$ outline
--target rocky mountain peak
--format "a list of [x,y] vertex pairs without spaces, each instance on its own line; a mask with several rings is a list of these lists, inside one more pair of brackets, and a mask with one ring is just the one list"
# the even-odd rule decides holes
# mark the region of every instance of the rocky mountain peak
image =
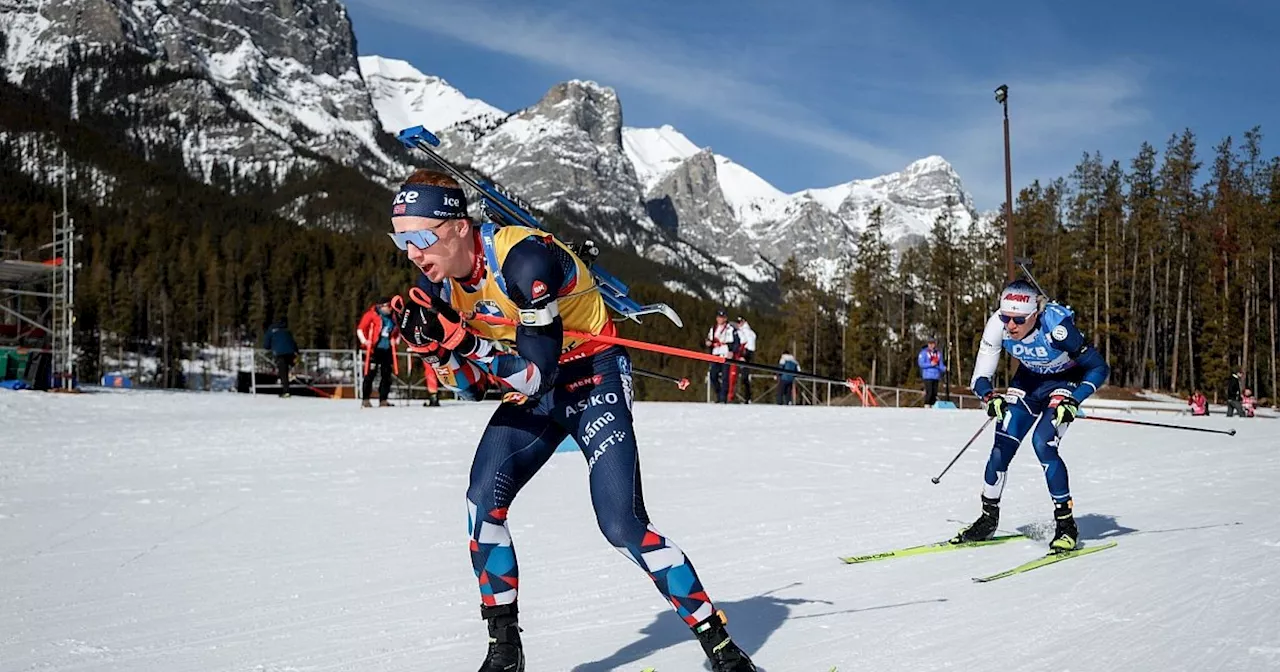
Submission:
[[[914,161],[901,171],[878,178],[880,187],[892,195],[899,202],[908,203],[922,207],[942,207],[948,197],[963,205],[972,206],[971,200],[965,193],[959,176],[949,162],[940,156],[933,155]],[[876,181],[868,181],[869,186]]]
[[383,147],[380,126],[356,61],[354,31],[341,0],[226,0],[214,3],[191,0],[10,0],[0,5],[0,21],[4,26],[4,65],[7,78],[51,100],[68,100],[65,83],[54,90],[48,82],[65,82],[65,76],[47,77],[43,74],[71,67],[76,84],[72,105],[128,123],[127,135],[134,149],[143,156],[172,155],[177,148],[188,173],[210,182],[215,175],[228,176],[231,183],[280,184],[291,174],[308,174],[327,161],[357,168],[385,186],[389,175],[404,173],[404,166]]
[[556,85],[549,90],[538,103],[519,113],[525,118],[537,116],[553,121],[558,121],[585,132],[595,144],[607,147],[622,147],[622,109],[620,100],[614,90],[589,81],[571,80]]

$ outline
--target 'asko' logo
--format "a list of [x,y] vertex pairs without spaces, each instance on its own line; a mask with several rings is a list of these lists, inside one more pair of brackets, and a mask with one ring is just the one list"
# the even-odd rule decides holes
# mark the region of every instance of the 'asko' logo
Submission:
[[565,409],[565,415],[568,417],[583,412],[588,408],[608,404],[617,404],[619,400],[618,395],[614,392],[607,392],[603,394],[592,394],[589,398],[580,400],[574,404],[569,404]]

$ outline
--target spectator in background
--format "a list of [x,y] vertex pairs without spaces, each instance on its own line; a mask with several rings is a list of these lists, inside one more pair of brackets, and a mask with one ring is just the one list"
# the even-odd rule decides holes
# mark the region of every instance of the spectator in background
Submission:
[[1193,416],[1209,416],[1207,399],[1200,389],[1196,389],[1193,394],[1188,400],[1188,404],[1191,410]]
[[[757,335],[743,316],[737,316],[736,329],[740,343],[736,353],[738,360],[749,363],[753,361],[756,348]],[[751,403],[752,393],[750,370],[742,367],[741,374],[746,394],[743,398],[743,403]],[[735,371],[740,368],[735,366]]]
[[[739,347],[739,340],[735,328],[728,323],[727,312],[723,307],[716,312],[715,325],[710,328],[704,344],[709,350],[711,354],[730,359]],[[729,384],[727,373],[728,364],[723,363],[713,363],[710,368],[711,386],[716,398],[716,403],[727,403],[727,399]]]
[[[794,405],[795,401],[796,392],[794,384],[795,380],[795,375],[789,374],[779,374],[779,380],[777,398],[778,405]],[[789,371],[800,371],[800,367],[795,357],[790,352],[784,352],[781,356],[778,364],[780,367]]]
[[931,408],[936,403],[938,384],[942,374],[947,370],[943,361],[941,353],[938,349],[936,339],[930,338],[925,346],[918,355],[917,362],[924,384],[925,406]]
[[362,407],[371,407],[371,398],[374,375],[380,375],[379,388],[379,407],[393,406],[387,400],[392,382],[392,375],[398,374],[397,347],[400,340],[400,335],[395,321],[391,316],[392,309],[389,297],[383,297],[368,309],[361,318],[356,331],[359,341],[365,352],[364,365],[364,378],[362,394]]
[[1241,401],[1243,413],[1244,417],[1255,417],[1255,411],[1256,401],[1251,390],[1246,387],[1243,391]]
[[1242,389],[1243,371],[1236,371],[1228,380],[1226,394],[1227,417],[1232,417],[1237,414],[1244,415],[1244,411],[1242,403]]
[[273,355],[282,390],[280,397],[285,398],[291,397],[290,388],[290,370],[295,361],[298,349],[294,337],[288,329],[285,320],[279,319],[270,327],[264,335],[262,347],[271,351]]

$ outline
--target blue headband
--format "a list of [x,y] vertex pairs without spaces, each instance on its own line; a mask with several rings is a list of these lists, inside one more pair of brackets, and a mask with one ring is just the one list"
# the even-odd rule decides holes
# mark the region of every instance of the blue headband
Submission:
[[445,187],[432,185],[407,184],[402,186],[394,199],[391,216],[415,216],[439,219],[460,219],[468,217],[466,195],[460,188]]

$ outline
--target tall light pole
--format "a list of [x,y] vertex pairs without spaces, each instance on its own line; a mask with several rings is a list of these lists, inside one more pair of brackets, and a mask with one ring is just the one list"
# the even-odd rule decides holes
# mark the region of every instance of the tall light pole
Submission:
[[1013,281],[1015,277],[1014,251],[1014,228],[1012,212],[1012,189],[1009,120],[1008,111],[1008,86],[1003,84],[995,88],[995,101],[1003,106],[1004,152],[1006,200],[1005,205],[1007,281]]

